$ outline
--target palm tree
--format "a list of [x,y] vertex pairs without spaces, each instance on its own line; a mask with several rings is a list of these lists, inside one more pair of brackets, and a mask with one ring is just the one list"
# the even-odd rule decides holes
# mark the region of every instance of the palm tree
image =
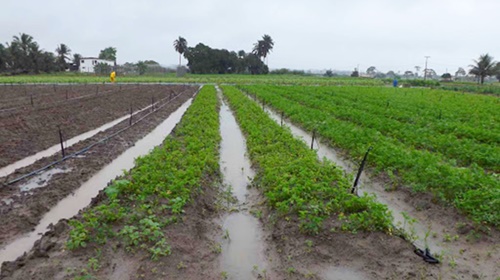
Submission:
[[68,46],[64,44],[60,44],[56,49],[56,51],[58,58],[58,63],[61,70],[64,71],[66,68],[66,59],[70,60],[69,59],[69,56],[71,51]]
[[38,44],[34,41],[33,37],[22,32],[19,36],[13,36],[13,40],[11,45],[9,47],[12,55],[15,62],[15,68],[24,72],[26,72],[34,69],[35,65],[35,61],[34,57],[38,52],[39,48]]
[[64,60],[68,59],[69,61],[69,56],[71,51],[68,46],[64,44],[60,44],[56,49],[56,53],[57,53],[59,58],[63,60]]
[[475,65],[471,65],[469,66],[473,68],[469,70],[470,75],[471,74],[476,75],[479,79],[478,78],[478,83],[484,84],[484,78],[488,76],[495,75],[498,70],[497,67],[497,62],[494,61],[492,56],[488,54],[483,54],[482,56],[481,54],[478,60],[474,60]]
[[18,45],[25,55],[28,56],[32,47],[34,42],[33,37],[27,34],[23,33],[21,33],[20,36],[14,36],[13,39],[13,44],[14,44]]
[[262,38],[262,40],[259,40],[255,45],[254,43],[253,53],[259,57],[262,57],[264,61],[265,59],[266,61],[267,56],[271,51],[272,50],[274,45],[274,41],[272,39],[269,35],[265,34]]
[[179,37],[179,38],[175,40],[173,45],[175,49],[179,54],[179,68],[181,65],[181,55],[187,51],[187,43],[186,39],[180,36]]
[[71,62],[75,65],[76,69],[75,71],[78,71],[80,68],[80,63],[82,56],[80,54],[76,53],[74,54],[73,55],[73,62]]

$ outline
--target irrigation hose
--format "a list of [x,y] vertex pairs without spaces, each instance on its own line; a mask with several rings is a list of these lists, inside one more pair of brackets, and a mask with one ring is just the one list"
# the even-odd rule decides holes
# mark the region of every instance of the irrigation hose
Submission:
[[[183,92],[175,95],[175,97],[156,108],[156,110],[148,113],[134,122],[130,125],[117,131],[86,147],[72,154],[68,155],[61,159],[53,162],[43,167],[29,173],[16,178],[8,182],[3,184],[3,186],[8,186],[35,175],[45,170],[76,156],[83,154],[88,151],[95,146],[104,142],[127,130],[143,120],[147,117],[156,112],[180,96]],[[197,95],[203,86],[202,84],[192,97],[194,97]],[[169,97],[160,100],[153,105],[155,105],[161,102],[167,98]]]

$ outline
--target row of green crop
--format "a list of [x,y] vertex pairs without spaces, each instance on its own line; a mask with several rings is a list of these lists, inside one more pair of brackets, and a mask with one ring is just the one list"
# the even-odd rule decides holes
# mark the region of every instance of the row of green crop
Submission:
[[309,131],[315,130],[333,146],[339,147],[345,150],[354,158],[360,159],[368,146],[375,146],[369,159],[376,172],[383,172],[393,179],[395,183],[403,183],[411,186],[416,190],[430,190],[438,197],[453,204],[466,213],[477,222],[485,222],[495,226],[500,226],[500,183],[497,176],[485,174],[483,169],[474,164],[469,168],[456,167],[448,163],[438,154],[406,145],[397,139],[385,136],[375,129],[362,126],[352,122],[339,119],[332,117],[332,112],[305,106],[276,94],[265,91],[257,90],[251,92],[271,106],[284,113],[295,123],[299,124]]
[[321,229],[323,220],[328,217],[332,216],[342,221],[340,228],[344,230],[388,231],[392,229],[392,219],[385,206],[374,201],[373,197],[358,197],[350,193],[350,185],[348,181],[343,175],[343,171],[331,163],[318,161],[316,154],[301,141],[293,137],[290,131],[282,128],[273,121],[260,109],[258,105],[246,98],[242,92],[231,86],[223,86],[224,94],[227,98],[246,137],[249,157],[257,168],[257,174],[254,181],[257,186],[261,188],[267,199],[269,206],[284,215],[298,215],[301,229],[310,232],[317,232]]
[[[490,172],[500,173],[500,146],[495,144],[500,142],[500,129],[497,130],[494,124],[487,128],[492,135],[498,135],[499,141],[492,144],[481,143],[469,138],[463,139],[457,138],[453,133],[441,134],[432,129],[430,125],[410,123],[397,120],[399,111],[393,111],[388,115],[384,114],[384,109],[388,111],[390,105],[367,102],[363,102],[367,99],[374,98],[375,94],[360,96],[360,100],[354,103],[338,94],[330,94],[331,88],[323,88],[313,87],[294,89],[282,87],[262,86],[248,86],[244,89],[252,91],[258,90],[262,93],[266,92],[279,95],[310,108],[318,109],[330,113],[332,117],[354,123],[364,127],[375,129],[385,136],[396,139],[408,146],[412,146],[418,149],[424,149],[434,153],[439,153],[443,155],[443,159],[454,165],[465,167],[476,164]],[[434,118],[433,122],[449,122],[444,117]],[[405,102],[412,104],[411,95]],[[444,115],[450,114],[447,110]],[[474,128],[480,131],[481,128]]]
[[[332,78],[318,76],[280,75],[242,75],[238,74],[224,75],[205,75],[189,74],[183,77],[178,77],[174,74],[165,74],[163,75],[125,76],[117,75],[117,82],[130,83],[157,83],[161,82],[184,83],[217,83],[240,84],[271,84],[294,85],[384,85],[381,80],[365,78],[338,77]],[[0,76],[0,84],[21,83],[100,83],[109,82],[109,77],[74,73],[67,74],[41,75]]]
[[383,115],[389,118],[421,127],[426,127],[437,133],[446,134],[455,134],[460,138],[467,138],[475,141],[487,143],[500,143],[500,136],[498,132],[500,128],[500,114],[498,113],[499,99],[491,96],[471,95],[439,90],[417,89],[395,89],[379,87],[302,87],[262,86],[263,89],[281,92],[301,93],[305,92],[320,95],[326,101],[341,104],[350,105],[356,109],[367,110],[375,114]]
[[86,247],[88,243],[99,244],[104,244],[110,239],[115,239],[124,244],[128,250],[142,249],[148,251],[153,259],[170,254],[170,246],[164,232],[164,228],[178,220],[184,208],[195,195],[203,192],[202,187],[212,180],[219,180],[219,157],[218,149],[220,140],[219,129],[218,109],[219,105],[214,87],[204,86],[175,129],[172,135],[167,137],[162,146],[156,148],[149,154],[136,160],[136,167],[125,174],[123,179],[115,181],[105,189],[106,198],[96,206],[85,210],[81,219],[74,219],[69,222],[72,227],[67,245],[68,249],[76,249],[82,247]]

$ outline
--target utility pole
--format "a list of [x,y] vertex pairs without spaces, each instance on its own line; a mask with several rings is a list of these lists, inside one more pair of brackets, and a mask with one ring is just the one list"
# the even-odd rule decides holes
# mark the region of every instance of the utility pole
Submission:
[[424,77],[424,81],[426,80],[427,74],[427,68],[428,58],[430,58],[430,56],[425,56],[426,61],[425,62]]

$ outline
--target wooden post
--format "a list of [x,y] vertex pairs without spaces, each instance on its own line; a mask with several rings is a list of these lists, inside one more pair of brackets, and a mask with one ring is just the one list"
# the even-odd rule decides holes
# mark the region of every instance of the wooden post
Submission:
[[65,152],[63,142],[63,137],[62,132],[60,126],[58,126],[59,135],[61,148],[62,153],[62,157],[65,158]]

